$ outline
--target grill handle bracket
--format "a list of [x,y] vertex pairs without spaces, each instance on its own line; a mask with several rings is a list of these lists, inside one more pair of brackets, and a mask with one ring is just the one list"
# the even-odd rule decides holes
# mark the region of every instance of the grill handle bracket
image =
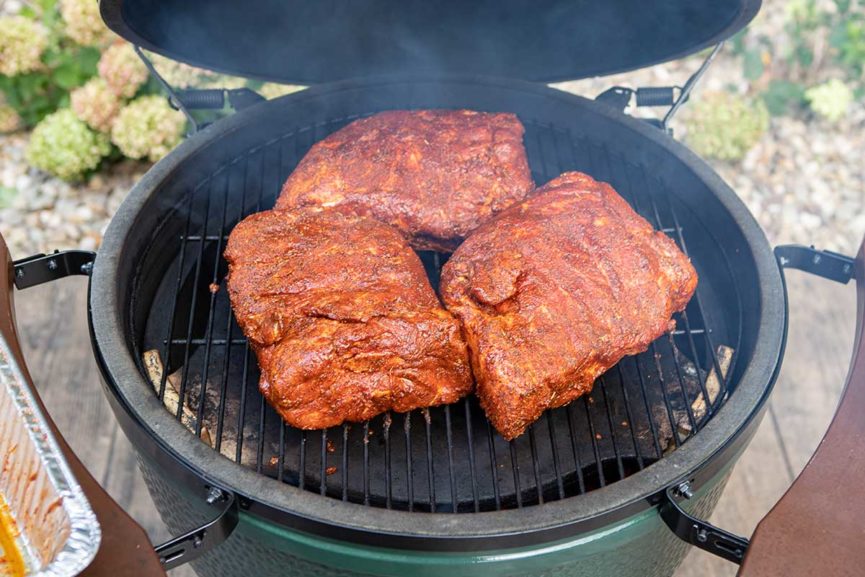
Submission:
[[850,257],[830,251],[820,250],[808,246],[792,244],[779,246],[774,249],[775,255],[781,267],[801,270],[843,284],[848,284],[854,274],[854,259]]
[[232,89],[197,89],[177,90],[157,71],[152,61],[142,50],[139,45],[134,45],[134,51],[153,77],[166,93],[171,107],[182,112],[188,121],[190,129],[190,135],[196,133],[207,126],[207,123],[197,120],[191,112],[206,110],[221,110],[227,105],[237,111],[265,100],[263,96],[248,88]]
[[96,255],[95,252],[79,250],[69,250],[67,251],[56,251],[51,254],[39,254],[19,260],[13,261],[14,273],[14,281],[16,288],[20,290],[73,275],[90,275]]
[[687,500],[693,496],[689,482],[684,482],[676,486],[667,488],[665,492],[665,499],[660,508],[661,517],[677,537],[698,548],[737,564],[741,564],[749,545],[749,539],[733,534],[692,516],[681,508],[677,500],[677,495]]
[[239,507],[237,498],[232,492],[209,486],[206,500],[211,506],[219,507],[219,513],[214,519],[199,527],[155,547],[155,551],[164,569],[170,570],[194,560],[221,544],[231,535],[239,520]]
[[635,104],[639,107],[649,107],[666,106],[670,107],[662,119],[642,119],[672,135],[669,123],[682,105],[689,100],[691,92],[709,67],[724,44],[723,40],[716,45],[704,60],[698,69],[691,75],[683,86],[653,87],[644,87],[633,89],[621,86],[614,86],[599,94],[595,99],[623,112],[631,102],[632,96],[636,95]]

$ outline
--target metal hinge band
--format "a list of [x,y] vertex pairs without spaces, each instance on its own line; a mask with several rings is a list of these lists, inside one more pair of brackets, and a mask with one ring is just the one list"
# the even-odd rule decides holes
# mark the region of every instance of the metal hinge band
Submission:
[[749,545],[749,539],[735,535],[692,516],[682,509],[677,502],[677,496],[688,499],[693,496],[689,483],[685,482],[677,486],[668,488],[665,492],[666,502],[661,505],[660,512],[662,518],[670,529],[681,539],[700,549],[737,564],[741,564]]
[[221,544],[231,535],[239,520],[239,507],[238,500],[232,492],[209,486],[206,500],[209,505],[219,508],[219,512],[215,518],[209,522],[154,548],[165,570],[169,570],[194,560]]
[[90,275],[96,255],[93,251],[70,250],[68,251],[56,251],[51,254],[39,254],[13,262],[15,287],[20,290],[73,275]]
[[801,270],[845,285],[852,279],[854,271],[854,258],[830,251],[816,249],[812,246],[796,245],[782,245],[775,248],[774,252],[781,268],[791,268]]

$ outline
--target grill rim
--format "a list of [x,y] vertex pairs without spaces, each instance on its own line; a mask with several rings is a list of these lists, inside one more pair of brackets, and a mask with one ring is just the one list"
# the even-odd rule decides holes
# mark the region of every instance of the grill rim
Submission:
[[[363,543],[429,550],[471,550],[479,547],[502,548],[523,546],[578,534],[656,506],[662,490],[700,472],[696,485],[742,448],[753,433],[780,366],[786,334],[786,297],[780,272],[765,235],[742,201],[701,158],[657,129],[593,101],[530,82],[469,76],[403,77],[343,81],[316,87],[247,109],[191,137],[145,174],[125,199],[106,232],[90,282],[89,317],[93,346],[115,415],[138,450],[156,458],[179,481],[220,485],[239,494],[246,510],[277,523],[306,531]],[[232,462],[198,441],[166,410],[154,395],[141,393],[151,390],[126,344],[128,325],[123,306],[121,270],[127,242],[141,242],[128,234],[146,216],[142,209],[166,179],[184,169],[184,163],[207,145],[228,136],[256,118],[268,116],[291,105],[341,91],[384,87],[391,84],[448,83],[482,85],[491,89],[524,92],[557,100],[620,124],[663,149],[705,183],[734,220],[751,250],[759,285],[760,318],[754,350],[735,391],[700,433],[662,460],[621,481],[578,497],[522,509],[455,515],[448,513],[417,513],[373,508],[338,501],[289,486]]]

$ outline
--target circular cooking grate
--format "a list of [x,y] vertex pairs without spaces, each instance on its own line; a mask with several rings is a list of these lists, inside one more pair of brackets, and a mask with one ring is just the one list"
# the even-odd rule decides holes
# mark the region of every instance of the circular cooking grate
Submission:
[[[267,142],[218,167],[195,186],[170,218],[184,220],[181,234],[159,240],[163,253],[174,255],[155,291],[140,340],[135,345],[143,371],[168,409],[191,431],[216,451],[246,467],[289,484],[343,501],[409,511],[468,512],[517,508],[576,496],[620,480],[654,463],[692,437],[718,409],[734,386],[731,376],[739,339],[741,304],[728,262],[693,214],[668,191],[668,185],[651,175],[651,170],[584,138],[525,118],[527,151],[535,180],[539,185],[567,170],[581,170],[612,184],[639,213],[674,239],[687,254],[689,240],[696,246],[694,263],[702,280],[685,313],[676,314],[677,330],[658,339],[645,353],[624,359],[596,382],[593,392],[564,407],[547,412],[522,437],[507,443],[492,430],[473,395],[452,405],[402,414],[385,414],[370,421],[318,431],[302,431],[286,426],[258,392],[258,365],[233,317],[223,281],[227,265],[221,256],[230,230],[243,217],[272,206],[285,178],[314,142],[355,119],[351,116],[300,129]],[[421,253],[434,288],[447,254]]]

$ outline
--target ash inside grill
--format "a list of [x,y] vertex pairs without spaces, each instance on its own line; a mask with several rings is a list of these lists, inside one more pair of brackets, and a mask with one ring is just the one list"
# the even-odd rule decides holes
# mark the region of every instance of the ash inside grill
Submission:
[[[155,291],[141,342],[137,344],[144,372],[167,407],[190,430],[217,451],[240,464],[291,485],[349,502],[410,511],[467,512],[517,508],[576,496],[627,477],[664,457],[699,431],[734,388],[731,377],[739,335],[717,303],[721,292],[737,295],[728,265],[703,234],[693,236],[700,255],[693,260],[702,280],[686,311],[676,315],[677,330],[655,341],[646,353],[626,358],[597,381],[592,393],[562,408],[549,411],[522,436],[509,443],[493,432],[474,396],[448,406],[402,414],[386,414],[366,422],[317,431],[302,431],[286,426],[259,393],[257,363],[234,319],[223,281],[227,267],[222,255],[229,232],[241,218],[272,206],[285,178],[313,143],[351,121],[354,117],[308,127],[267,142],[224,164],[190,191],[172,218],[183,218],[182,233],[162,241],[176,254]],[[688,225],[701,226],[660,180],[649,177],[649,170],[584,138],[523,118],[530,164],[538,185],[567,170],[581,170],[612,184],[639,213],[672,237],[687,254]],[[434,287],[447,254],[421,254]],[[712,271],[726,268],[724,277]]]

